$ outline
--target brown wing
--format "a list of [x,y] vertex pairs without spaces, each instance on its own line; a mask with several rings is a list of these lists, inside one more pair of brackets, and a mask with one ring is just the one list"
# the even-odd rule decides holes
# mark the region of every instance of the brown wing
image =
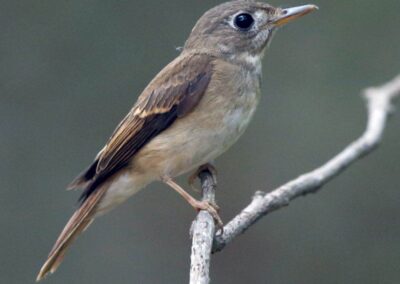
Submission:
[[104,181],[120,169],[128,165],[132,157],[145,145],[153,138],[171,125],[176,119],[185,115],[191,111],[197,105],[208,86],[212,75],[212,57],[204,55],[188,55],[178,58],[172,62],[160,72],[144,91],[131,111],[123,120],[116,129],[105,147],[100,153],[94,162],[88,169],[75,179],[70,188],[84,185],[88,185],[81,197],[82,201],[86,200],[89,195]]

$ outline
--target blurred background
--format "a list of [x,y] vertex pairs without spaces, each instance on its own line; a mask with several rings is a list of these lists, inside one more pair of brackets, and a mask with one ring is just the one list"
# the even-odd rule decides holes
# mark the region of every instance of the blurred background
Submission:
[[[0,274],[2,283],[33,283],[37,273],[56,238],[75,208],[79,192],[68,192],[63,189],[94,158],[118,123],[128,111],[141,91],[159,70],[179,54],[175,48],[182,46],[196,20],[207,10],[221,2],[212,0],[124,1],[43,1],[0,1],[0,226]],[[223,220],[227,222],[247,204],[256,190],[268,191],[295,177],[320,165],[363,132],[366,116],[364,102],[359,95],[362,88],[386,82],[400,72],[399,0],[313,0],[320,10],[285,27],[277,33],[264,61],[263,96],[257,113],[245,136],[227,153],[216,161],[219,174],[218,202]],[[400,111],[390,121],[381,147],[331,182],[318,194],[295,200],[290,206],[267,216],[212,259],[211,278],[216,283],[400,283]],[[175,192],[161,184],[153,184],[122,206],[96,221],[71,249],[57,273],[44,283],[188,283],[190,246],[189,227],[196,214]],[[270,1],[272,5],[287,6],[305,4],[301,0]],[[179,180],[182,185],[186,184],[186,177]]]

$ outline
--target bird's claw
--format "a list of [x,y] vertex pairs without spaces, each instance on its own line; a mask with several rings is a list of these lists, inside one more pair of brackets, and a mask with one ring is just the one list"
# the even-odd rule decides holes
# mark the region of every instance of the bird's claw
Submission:
[[196,210],[201,211],[199,210],[204,210],[208,212],[213,218],[215,222],[217,231],[221,229],[221,233],[223,229],[223,223],[218,213],[220,209],[218,205],[214,203],[206,201],[198,201],[195,206],[194,206]]

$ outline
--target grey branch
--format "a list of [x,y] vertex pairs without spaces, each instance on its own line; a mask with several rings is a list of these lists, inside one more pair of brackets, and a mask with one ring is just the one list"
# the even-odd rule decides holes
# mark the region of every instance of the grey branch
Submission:
[[[204,210],[201,210],[192,225],[191,231],[192,237],[191,267],[190,272],[190,284],[206,284],[210,283],[209,272],[212,245],[215,232],[215,227],[214,220],[210,213]],[[208,170],[204,170],[199,173],[203,196],[202,200],[207,201],[211,203],[215,203],[215,194],[216,182],[211,174]]]
[[333,178],[341,173],[354,162],[368,154],[377,147],[382,138],[388,116],[393,110],[392,106],[393,100],[400,96],[400,76],[397,76],[395,79],[379,87],[369,88],[364,91],[363,96],[367,103],[368,119],[366,129],[362,136],[353,142],[342,151],[322,166],[308,173],[304,174],[289,182],[283,185],[269,193],[265,193],[260,191],[255,194],[250,204],[228,223],[224,227],[223,234],[214,237],[213,252],[220,251],[236,237],[244,232],[262,217],[271,212],[288,205],[290,201],[300,196],[316,192],[325,184]]
[[[330,180],[341,173],[354,162],[368,154],[377,147],[382,138],[388,116],[392,111],[392,104],[394,99],[400,96],[400,75],[398,77],[380,87],[366,89],[363,94],[367,103],[368,119],[366,129],[360,138],[354,141],[342,151],[322,166],[308,173],[304,174],[274,190],[270,193],[256,192],[250,204],[245,208],[224,227],[223,234],[215,236],[215,227],[213,218],[207,211],[201,211],[192,225],[192,232],[193,236],[191,261],[190,284],[205,284],[210,283],[209,272],[211,252],[220,251],[237,236],[243,233],[252,225],[265,215],[289,204],[293,199],[310,193],[314,193]],[[211,173],[204,171],[199,174],[203,191],[203,200],[214,202],[215,186]]]

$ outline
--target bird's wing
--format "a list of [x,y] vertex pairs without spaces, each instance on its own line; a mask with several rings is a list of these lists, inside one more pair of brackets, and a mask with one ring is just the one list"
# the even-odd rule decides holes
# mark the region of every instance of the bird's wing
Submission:
[[85,191],[81,196],[81,200],[85,200],[96,188],[101,183],[120,169],[128,165],[132,157],[145,145],[153,138],[166,129],[178,118],[182,117],[192,111],[201,99],[211,79],[213,67],[212,62],[212,57],[199,54],[197,55],[189,55],[179,58],[171,63],[161,71],[143,92],[130,112],[121,122],[116,129],[106,145],[102,150],[92,165],[73,182],[71,188],[76,187],[84,184],[88,184]]
[[96,207],[106,192],[107,187],[100,184],[120,169],[128,165],[131,158],[136,153],[154,137],[167,128],[178,118],[183,116],[190,112],[197,104],[206,90],[212,75],[212,58],[201,55],[181,57],[174,61],[162,71],[155,78],[144,91],[133,108],[116,129],[106,145],[100,152],[93,163],[88,169],[75,179],[70,188],[84,186],[85,190],[81,197],[81,205],[71,218],[58,238],[45,263],[41,269],[37,278],[38,281],[42,279],[50,272],[54,272],[60,264],[68,247],[79,234],[87,228],[93,220]]

